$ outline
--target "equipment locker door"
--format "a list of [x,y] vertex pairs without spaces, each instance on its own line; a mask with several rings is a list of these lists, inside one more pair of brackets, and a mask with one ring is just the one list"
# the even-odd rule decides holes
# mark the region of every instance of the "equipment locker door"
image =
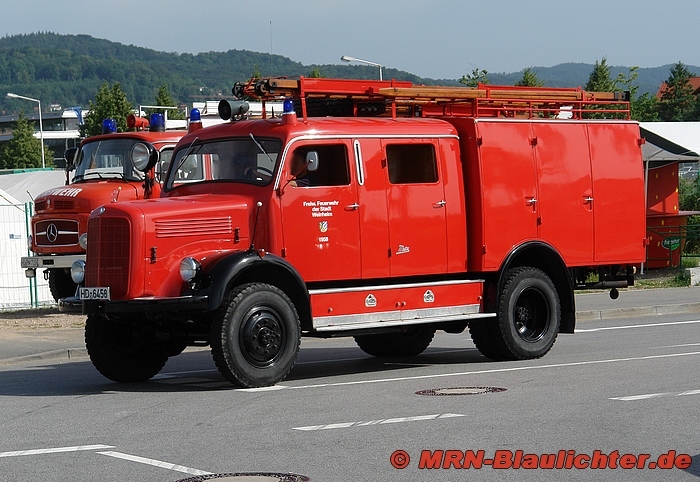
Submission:
[[[350,141],[342,141],[333,143],[295,144],[288,154],[283,167],[281,204],[284,256],[300,273],[305,281],[356,279],[360,277],[360,252],[358,196],[356,183],[349,166]],[[290,164],[295,153],[305,157],[310,150],[318,153],[318,170],[305,176],[306,182],[293,183],[287,181],[293,177]]]
[[582,123],[545,123],[533,122],[532,131],[538,169],[538,218],[539,238],[557,249],[568,265],[590,264],[593,260],[593,214],[594,204],[586,125]]
[[447,271],[447,246],[445,196],[437,156],[436,143],[431,140],[391,141],[383,141],[384,165],[387,193],[390,248],[388,252],[391,276],[403,276],[444,273]]

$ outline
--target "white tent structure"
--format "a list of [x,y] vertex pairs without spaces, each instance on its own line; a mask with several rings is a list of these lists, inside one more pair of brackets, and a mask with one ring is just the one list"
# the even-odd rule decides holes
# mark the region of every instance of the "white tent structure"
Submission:
[[47,282],[40,275],[31,280],[26,277],[19,258],[28,254],[27,243],[30,227],[30,218],[33,210],[32,203],[34,197],[49,189],[61,186],[65,183],[65,173],[61,171],[35,171],[13,174],[0,175],[0,310],[4,309],[23,308],[53,303]]
[[641,135],[646,139],[646,143],[642,146],[643,157],[646,162],[650,163],[652,167],[670,162],[695,162],[700,160],[700,122],[640,122]]

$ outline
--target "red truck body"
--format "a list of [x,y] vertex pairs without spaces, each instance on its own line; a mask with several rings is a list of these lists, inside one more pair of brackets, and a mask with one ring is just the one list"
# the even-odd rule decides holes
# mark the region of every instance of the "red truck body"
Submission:
[[[83,306],[88,315],[88,349],[98,370],[119,382],[152,377],[170,356],[193,344],[211,344],[217,366],[230,381],[247,387],[275,383],[289,373],[298,349],[298,336],[352,335],[363,350],[377,356],[415,356],[428,346],[436,329],[459,333],[468,327],[481,353],[493,359],[521,359],[542,356],[552,347],[558,331],[573,333],[575,318],[573,287],[621,288],[633,282],[634,265],[645,260],[645,209],[639,125],[628,120],[586,120],[580,99],[588,94],[571,90],[515,91],[515,100],[497,91],[485,102],[457,97],[478,94],[465,89],[451,89],[452,100],[438,100],[449,91],[425,93],[426,101],[406,100],[408,85],[393,82],[331,81],[305,84],[295,80],[300,118],[288,108],[280,118],[236,121],[192,132],[181,139],[159,199],[104,205],[89,218],[87,266]],[[311,118],[313,88],[325,92],[324,102],[343,91],[354,103],[350,116]],[[138,362],[118,360],[121,348],[105,342],[107,335],[126,330],[130,338],[147,339]],[[358,112],[380,99],[384,104],[385,116],[359,117]],[[574,104],[572,119],[561,119],[562,105]],[[300,155],[307,164],[302,176],[293,156]],[[278,94],[275,81],[268,81],[269,96]],[[258,83],[254,92],[263,97],[268,94]],[[607,102],[599,94],[594,109]],[[609,104],[627,106],[614,98]]]
[[[75,260],[85,260],[85,248],[80,245],[79,237],[87,232],[87,220],[92,210],[106,203],[136,200],[160,195],[160,185],[157,181],[151,186],[149,194],[144,188],[144,174],[135,169],[130,158],[131,151],[136,144],[148,146],[159,153],[162,161],[167,163],[177,142],[187,132],[183,130],[162,132],[145,130],[121,133],[110,133],[91,137],[82,141],[80,149],[75,155],[75,174],[70,184],[43,192],[34,200],[35,212],[31,220],[32,241],[31,246],[34,256],[22,258],[22,265],[34,276],[37,269],[45,268],[44,276],[48,279],[52,294],[56,300],[76,294],[76,285],[70,277],[70,268]],[[92,156],[93,167],[88,166]],[[148,176],[155,176],[152,170]]]

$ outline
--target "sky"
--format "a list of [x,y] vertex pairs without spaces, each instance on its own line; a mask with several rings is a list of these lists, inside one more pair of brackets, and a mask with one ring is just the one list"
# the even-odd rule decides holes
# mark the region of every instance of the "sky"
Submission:
[[456,78],[477,68],[493,72],[515,72],[530,66],[550,66],[566,62],[592,63],[605,55],[610,65],[653,67],[680,61],[690,65],[700,65],[697,31],[700,17],[700,0],[590,0],[575,2],[567,0],[304,0],[289,1],[192,0],[118,0],[109,2],[89,0],[0,0],[0,36],[46,31],[64,34],[82,34],[164,51],[197,53],[205,51],[248,50],[279,54],[305,64],[339,63],[343,54],[432,78]]

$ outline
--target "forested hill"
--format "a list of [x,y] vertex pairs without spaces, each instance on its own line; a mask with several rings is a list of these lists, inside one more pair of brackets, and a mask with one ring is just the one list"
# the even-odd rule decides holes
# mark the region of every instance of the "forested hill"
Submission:
[[[161,52],[83,35],[61,35],[50,32],[0,37],[0,92],[13,92],[41,99],[46,107],[52,102],[66,107],[77,105],[87,106],[103,82],[120,82],[129,99],[136,104],[153,103],[158,86],[166,83],[174,98],[181,103],[189,103],[195,100],[214,99],[221,95],[228,96],[234,82],[248,79],[257,67],[262,75],[293,76],[308,75],[317,67],[324,77],[376,78],[377,68],[368,66],[340,64],[336,65],[305,65],[282,56],[244,50],[230,50],[226,52],[209,52],[197,54]],[[546,86],[561,87],[584,86],[593,67],[591,64],[570,63],[549,67],[533,67]],[[640,93],[647,91],[655,92],[659,85],[668,77],[670,65],[653,68],[640,68],[638,81]],[[428,84],[458,84],[456,79],[438,80],[418,77],[408,72],[386,68],[383,77]],[[1,96],[0,101],[0,113],[28,110],[26,102]],[[514,84],[522,73],[491,73],[487,76],[493,84]],[[612,67],[612,75],[627,71],[628,67]],[[691,71],[700,74],[700,67],[688,66]],[[472,70],[465,67],[465,74]]]

